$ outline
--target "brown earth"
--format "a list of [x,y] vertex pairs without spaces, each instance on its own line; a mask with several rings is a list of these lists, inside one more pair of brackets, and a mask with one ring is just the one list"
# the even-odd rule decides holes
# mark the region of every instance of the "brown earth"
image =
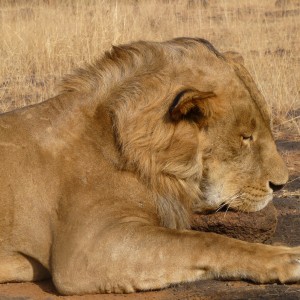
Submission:
[[[260,285],[248,282],[234,281],[219,281],[213,280],[201,281],[176,285],[164,290],[147,292],[125,295],[115,295],[117,294],[102,295],[68,296],[64,297],[57,294],[51,280],[35,283],[16,283],[0,284],[0,300],[56,299],[67,299],[74,300],[83,299],[116,300],[120,299],[131,300],[151,299],[155,300],[188,299],[218,300],[253,299],[280,299],[291,300],[300,299],[300,284],[282,285],[273,284],[265,285]],[[300,148],[300,142],[296,140],[291,139],[287,140],[279,140],[277,144],[287,163],[290,171],[290,178],[289,182],[286,186],[275,198],[273,202],[277,210],[277,226],[274,235],[264,242],[271,244],[277,243],[286,244],[291,246],[300,245]],[[259,232],[254,232],[253,240],[259,237]],[[233,233],[228,226],[229,232],[223,232],[229,235]],[[222,218],[217,219],[221,228],[222,226],[221,222]],[[233,215],[230,211],[225,220]],[[272,216],[272,208],[267,215]],[[251,238],[248,231],[246,237]],[[220,230],[215,227],[214,231]],[[261,220],[261,225],[265,221]]]

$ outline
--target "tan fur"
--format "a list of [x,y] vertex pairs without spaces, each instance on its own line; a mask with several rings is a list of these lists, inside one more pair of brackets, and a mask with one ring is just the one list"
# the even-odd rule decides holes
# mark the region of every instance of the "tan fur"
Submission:
[[300,248],[279,247],[247,243],[213,234],[190,231],[190,213],[197,211],[216,210],[225,205],[237,210],[254,211],[263,208],[272,198],[272,189],[276,189],[287,182],[287,170],[276,149],[270,127],[270,117],[266,103],[246,69],[231,55],[221,54],[206,41],[200,39],[180,38],[162,43],[140,42],[115,47],[96,63],[78,71],[63,81],[61,94],[43,103],[4,114],[0,117],[0,153],[1,157],[0,200],[0,282],[38,280],[50,273],[57,290],[63,294],[79,294],[103,292],[126,292],[162,288],[174,283],[209,278],[245,278],[259,282],[296,281],[300,279]]

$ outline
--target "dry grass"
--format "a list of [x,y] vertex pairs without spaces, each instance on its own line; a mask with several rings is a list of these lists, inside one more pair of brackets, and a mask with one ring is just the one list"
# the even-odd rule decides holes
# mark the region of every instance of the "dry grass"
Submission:
[[208,39],[221,51],[234,50],[243,54],[247,65],[273,109],[275,129],[281,130],[283,125],[299,135],[300,84],[300,0],[145,0],[63,0],[0,0],[0,55],[1,59],[0,78],[0,111],[7,111],[17,107],[39,102],[55,94],[55,82],[74,68],[92,60],[112,45],[141,39],[164,40],[179,36],[196,36]]

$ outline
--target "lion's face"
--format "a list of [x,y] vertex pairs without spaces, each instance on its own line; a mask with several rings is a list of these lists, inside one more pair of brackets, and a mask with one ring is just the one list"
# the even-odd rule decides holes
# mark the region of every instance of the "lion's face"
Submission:
[[[279,189],[287,182],[288,174],[286,166],[277,151],[271,131],[270,115],[265,100],[247,70],[238,62],[233,60],[231,56],[224,55],[223,59],[210,57],[208,62],[204,60],[201,52],[198,58],[199,65],[194,64],[193,71],[187,79],[182,79],[189,88],[183,91],[177,98],[171,107],[171,117],[179,122],[185,122],[196,123],[199,137],[198,152],[198,162],[201,166],[200,187],[202,195],[195,202],[194,211],[216,210],[224,207],[244,211],[257,211],[266,206],[273,196],[273,192]],[[192,59],[197,63],[197,56],[193,55]]]
[[275,191],[285,184],[288,178],[286,166],[277,152],[270,129],[270,125],[263,117],[259,110],[253,102],[249,94],[245,93],[242,99],[234,98],[230,99],[225,114],[208,127],[205,135],[209,142],[208,151],[203,163],[204,167],[201,183],[204,196],[202,200],[209,209],[217,209],[222,207],[222,206],[244,211],[256,211],[262,209],[272,199],[273,191]]

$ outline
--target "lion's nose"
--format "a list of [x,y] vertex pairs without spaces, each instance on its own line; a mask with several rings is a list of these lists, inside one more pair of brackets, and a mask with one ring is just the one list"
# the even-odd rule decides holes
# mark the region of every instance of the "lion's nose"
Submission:
[[283,188],[285,184],[274,184],[273,182],[269,181],[269,186],[274,192],[278,191]]

